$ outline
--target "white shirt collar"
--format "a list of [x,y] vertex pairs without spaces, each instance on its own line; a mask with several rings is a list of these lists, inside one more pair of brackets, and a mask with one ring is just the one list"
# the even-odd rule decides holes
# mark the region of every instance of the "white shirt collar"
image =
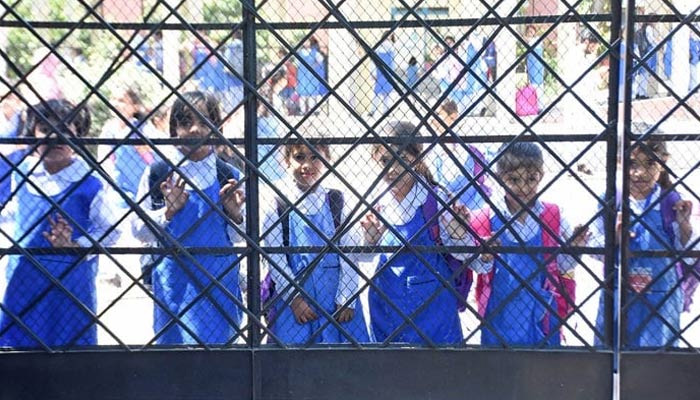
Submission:
[[[215,152],[213,152],[205,158],[199,161],[193,161],[189,159],[186,159],[180,164],[179,169],[192,183],[202,190],[208,188],[214,184],[217,180],[216,161],[216,156]],[[181,161],[185,157],[182,153],[178,151],[178,157]]]
[[[326,202],[327,190],[323,185],[319,185],[310,193],[297,205],[296,210],[306,215],[314,215],[320,212],[325,201]],[[278,181],[277,187],[281,193],[285,195],[289,201],[293,204],[306,193],[300,190],[293,178],[288,176]]]
[[403,200],[399,201],[396,198],[390,191],[384,193],[378,203],[381,207],[381,211],[382,215],[390,224],[401,225],[408,223],[414,216],[416,212],[425,202],[427,198],[428,192],[422,183],[415,182],[413,186],[407,195]]
[[84,160],[76,157],[69,166],[51,175],[45,168],[43,162],[40,162],[32,173],[30,177],[34,183],[38,186],[38,190],[34,185],[27,185],[29,192],[35,195],[41,195],[42,193],[49,196],[54,196],[60,194],[72,184],[81,180],[90,173],[90,168]]

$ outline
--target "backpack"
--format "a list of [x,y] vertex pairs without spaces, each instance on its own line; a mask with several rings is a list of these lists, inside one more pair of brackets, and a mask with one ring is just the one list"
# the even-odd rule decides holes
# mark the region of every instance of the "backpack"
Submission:
[[473,165],[472,178],[477,177],[476,182],[481,189],[483,190],[485,197],[490,197],[492,193],[491,189],[486,182],[486,174],[481,172],[484,170],[484,165],[488,165],[488,163],[482,152],[472,145],[467,145],[473,154]]
[[[461,312],[467,309],[467,299],[473,280],[472,272],[462,261],[447,253],[442,253],[451,271],[456,275],[453,282],[455,288],[459,294],[458,303],[458,310]],[[425,202],[421,207],[425,221],[431,221],[428,230],[431,239],[438,247],[443,245],[440,237],[439,218],[433,218],[437,212],[437,200],[433,195],[429,194]]]
[[[261,290],[261,302],[263,309],[268,308],[267,312],[262,314],[267,315],[268,321],[274,321],[274,309],[268,306],[277,291],[275,282],[272,279],[271,272],[268,272],[261,283],[260,292]],[[338,230],[341,224],[342,212],[344,205],[343,193],[335,189],[328,189],[326,199],[329,205],[335,229]],[[289,208],[279,197],[277,200],[277,215],[281,220],[283,240],[283,246],[286,247],[290,246],[290,234],[289,213],[283,217]],[[291,266],[291,254],[287,253],[285,255],[289,266]]]
[[[547,266],[547,279],[544,285],[544,289],[552,293],[556,302],[558,316],[563,320],[572,312],[575,302],[576,283],[574,279],[561,273],[558,269],[556,258],[546,254],[545,259]],[[541,229],[543,247],[558,247],[557,238],[548,232],[550,231],[560,237],[561,219],[559,207],[554,204],[543,202],[543,210],[540,216],[540,223],[546,225],[549,229]],[[491,291],[491,287],[495,271],[484,274],[478,274],[476,290],[476,296],[479,314],[484,317]],[[484,240],[490,238],[492,234],[489,208],[484,208],[472,216],[471,228]],[[549,315],[545,314],[544,328],[549,327]],[[561,293],[562,288],[565,293]]]
[[[683,311],[690,311],[690,307],[693,302],[693,296],[700,282],[700,259],[696,259],[693,265],[688,266],[680,259],[675,266],[678,276],[681,281],[680,286],[683,297]],[[673,207],[682,198],[677,191],[673,190],[662,194],[663,198],[660,202],[660,208],[663,230],[671,238],[671,243],[675,243],[675,236],[672,225],[675,220],[676,213]]]

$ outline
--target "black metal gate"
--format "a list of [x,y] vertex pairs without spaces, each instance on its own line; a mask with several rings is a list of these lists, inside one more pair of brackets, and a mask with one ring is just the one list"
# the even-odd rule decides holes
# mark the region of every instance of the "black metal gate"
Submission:
[[639,2],[516,0],[433,1],[143,0],[26,1],[2,2],[0,42],[3,126],[0,135],[0,167],[2,298],[0,307],[0,399],[58,398],[315,399],[376,398],[456,399],[465,397],[503,399],[694,398],[698,390],[690,374],[698,364],[697,307],[693,302],[698,281],[698,163],[700,51],[698,6],[666,0]]

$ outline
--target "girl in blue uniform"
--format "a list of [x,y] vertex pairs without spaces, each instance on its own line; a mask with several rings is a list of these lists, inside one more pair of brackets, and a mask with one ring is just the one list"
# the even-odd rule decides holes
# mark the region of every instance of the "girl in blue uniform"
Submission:
[[[274,265],[270,266],[271,275],[277,292],[281,294],[280,300],[274,305],[274,315],[270,317],[270,325],[273,332],[283,343],[292,344],[319,343],[346,343],[351,341],[368,342],[369,337],[359,297],[355,297],[359,286],[357,265],[350,265],[337,254],[329,251],[318,261],[318,254],[308,253],[270,254]],[[269,231],[263,239],[267,246],[329,246],[324,237],[330,239],[347,216],[342,192],[327,187],[319,180],[324,170],[323,162],[305,145],[288,145],[282,148],[288,174],[277,186],[292,204],[299,202],[287,216],[283,214],[290,206],[285,201],[274,197],[262,203],[270,205],[264,213],[262,235]],[[360,241],[350,232],[342,236],[335,244],[344,246],[357,245]],[[334,318],[346,332],[342,333],[321,313],[320,308]],[[329,159],[329,147],[317,144],[315,148],[324,158]],[[285,276],[294,278],[304,289],[303,293],[298,293]],[[313,229],[308,222],[301,218],[302,213],[317,229]],[[278,222],[282,218],[287,220]]]
[[377,49],[376,54],[383,64],[375,63],[374,77],[375,81],[374,86],[374,98],[372,102],[373,108],[372,112],[380,114],[385,112],[389,109],[391,96],[393,90],[391,72],[395,70],[395,37],[392,33],[388,38],[385,39]]
[[[154,310],[154,329],[159,344],[189,344],[193,343],[226,344],[234,339],[241,317],[241,312],[234,300],[241,298],[238,280],[239,265],[235,255],[210,252],[205,254],[172,254],[165,256],[155,264],[152,275],[154,294],[157,300]],[[156,162],[148,168],[141,179],[137,199],[143,199],[143,207],[148,211],[152,220],[183,247],[227,247],[237,241],[238,237],[225,218],[212,208],[204,198],[187,184],[182,176],[177,177],[164,162]],[[177,146],[177,159],[173,160],[183,175],[214,203],[221,206],[228,216],[237,224],[243,221],[242,208],[244,197],[243,191],[236,188],[239,173],[233,167],[218,159],[211,145],[184,144]],[[204,139],[215,134],[209,126],[221,127],[221,119],[217,100],[211,95],[198,92],[188,92],[173,104],[170,116],[170,133],[172,137],[187,139]],[[133,226],[133,233],[139,239],[147,243],[158,241],[152,230],[139,219]],[[169,243],[161,241],[161,245],[171,247]]]
[[[629,243],[630,251],[665,250],[673,249],[682,250],[696,241],[697,234],[690,222],[692,207],[691,201],[681,199],[678,193],[673,190],[669,175],[659,160],[666,162],[669,157],[665,142],[652,138],[633,150],[630,156],[629,173],[630,196],[629,201],[631,225]],[[679,342],[675,336],[680,330],[680,315],[683,309],[683,294],[679,282],[679,276],[672,258],[666,257],[647,257],[630,255],[627,272],[628,282],[622,286],[626,292],[626,301],[622,308],[626,324],[623,345],[628,348],[674,346]],[[598,328],[603,328],[603,298],[598,315]],[[664,216],[667,201],[673,216],[666,222]],[[693,266],[695,259],[685,257],[684,262]],[[602,220],[598,225],[598,231],[603,233]]]
[[[375,257],[377,271],[372,279],[376,287],[371,287],[369,294],[370,325],[377,341],[383,342],[393,335],[391,342],[423,344],[431,342],[438,345],[459,343],[462,339],[457,297],[445,285],[431,269],[446,281],[450,283],[453,275],[443,254],[427,252],[420,252],[427,264],[411,250],[404,250],[397,254],[382,253]],[[375,209],[360,220],[365,233],[365,241],[368,245],[395,246],[404,245],[396,233],[415,246],[472,245],[473,241],[467,233],[463,223],[468,223],[469,211],[464,205],[454,205],[453,209],[460,218],[453,218],[453,214],[444,210],[440,202],[436,205],[441,215],[436,219],[438,232],[434,239],[426,223],[426,209],[430,207],[429,203],[437,201],[436,195],[446,202],[446,197],[435,182],[422,158],[422,145],[410,141],[418,135],[416,127],[407,122],[397,122],[387,126],[386,130],[388,135],[407,139],[408,144],[391,146],[413,170],[405,170],[382,145],[373,148],[373,157],[382,169],[383,181],[389,188],[381,197]],[[399,311],[414,321],[420,332],[405,322]],[[389,231],[374,212],[378,212],[394,228]],[[455,253],[459,259],[465,256]]]
[[[495,269],[484,317],[489,323],[482,329],[481,344],[492,346],[541,346],[546,337],[548,346],[559,346],[560,334],[550,332],[558,329],[559,323],[556,316],[557,305],[549,275],[558,273],[572,278],[576,263],[572,256],[561,254],[556,257],[556,267],[553,271],[544,266],[545,254],[503,253],[495,259],[486,255],[472,263],[473,269],[482,274]],[[539,185],[544,175],[542,151],[537,144],[526,142],[516,142],[502,146],[496,168],[497,175],[505,186],[505,193],[492,198],[499,213],[490,210],[490,229],[501,245],[517,247],[539,247],[552,245],[544,242],[543,229],[546,219],[545,208],[552,208],[559,221],[549,226],[558,225],[559,232],[552,232],[563,241],[569,240],[573,232],[579,232],[571,242],[571,246],[583,246],[588,238],[587,229],[578,227],[572,231],[558,206],[551,204],[546,205],[537,199]],[[522,210],[521,204],[525,204],[538,218]]]
[[[95,345],[97,340],[94,316],[96,312],[96,296],[95,281],[98,258],[92,255],[83,256],[67,254],[39,254],[10,256],[9,280],[3,302],[4,310],[0,316],[0,346],[23,348],[40,347],[42,343],[51,347]],[[15,181],[18,185],[14,201],[19,202],[15,218],[15,238],[22,248],[64,248],[93,246],[89,237],[108,247],[119,234],[115,231],[105,236],[106,231],[118,221],[119,212],[110,212],[116,201],[114,195],[82,159],[76,157],[71,147],[65,144],[39,144],[37,151],[40,161],[28,175],[16,172]],[[63,138],[67,136],[82,137],[88,133],[90,124],[89,111],[85,108],[76,109],[74,105],[65,100],[48,100],[29,109],[25,129],[27,136],[39,138]]]
[[316,46],[312,46],[313,42],[310,38],[304,44],[302,48],[297,53],[297,57],[305,63],[297,62],[298,66],[297,75],[297,92],[300,98],[301,113],[307,113],[315,104],[321,83],[312,71],[317,72],[323,67],[323,55],[318,51]]

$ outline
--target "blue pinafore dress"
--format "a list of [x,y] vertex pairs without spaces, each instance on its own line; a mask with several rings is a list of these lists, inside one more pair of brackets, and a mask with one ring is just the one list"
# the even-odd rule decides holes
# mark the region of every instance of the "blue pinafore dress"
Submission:
[[[315,311],[319,318],[305,324],[297,323],[290,306],[281,301],[277,303],[277,315],[271,326],[273,332],[283,343],[294,344],[305,344],[314,336],[312,343],[348,343],[349,339],[327,320],[309,298],[311,298],[329,314],[333,315],[336,309],[336,297],[340,281],[340,262],[338,254],[327,253],[310,271],[308,267],[316,258],[318,254],[308,253],[297,253],[288,255],[292,272],[297,279],[306,277],[301,285],[304,289],[306,301]],[[328,244],[295,212],[290,212],[289,217],[289,240],[291,246],[324,246]],[[369,342],[369,336],[362,309],[361,299],[357,296],[354,307],[355,313],[353,319],[340,325],[358,342]],[[332,237],[336,230],[328,200],[326,200],[318,213],[305,215],[327,237]]]
[[[680,317],[683,307],[682,291],[678,282],[679,278],[674,265],[670,265],[672,259],[664,257],[634,257],[629,260],[629,275],[643,270],[651,273],[651,278],[657,280],[641,295],[629,290],[625,306],[627,322],[625,346],[630,348],[645,347],[658,347],[678,344],[673,332],[680,331]],[[644,224],[638,223],[633,226],[634,238],[630,238],[630,249],[634,251],[657,250],[666,250],[674,248],[674,243],[664,229],[660,208],[658,204],[654,209],[648,210],[642,218]],[[644,207],[645,211],[650,204],[651,194]],[[648,230],[653,229],[653,233]]]
[[[483,345],[494,346],[514,346],[535,346],[540,344],[551,330],[557,327],[557,317],[548,312],[545,304],[549,304],[553,310],[558,309],[553,294],[544,288],[547,275],[543,255],[523,254],[503,254],[498,255],[508,265],[507,269],[499,259],[494,260],[495,271],[491,287],[491,292],[484,317],[488,322],[482,330],[481,341]],[[541,228],[523,245],[526,247],[543,247]],[[511,235],[501,234],[499,237],[503,246],[522,246]],[[491,221],[492,232],[498,232],[505,225],[498,216],[492,216]],[[543,345],[557,347],[560,343],[560,333],[553,333]],[[539,298],[535,297],[532,291],[536,292]],[[549,321],[549,326],[545,326],[545,321]],[[525,285],[529,286],[532,290],[528,289]],[[549,313],[549,318],[544,318]]]
[[[404,250],[386,266],[389,255],[382,254],[376,269],[385,268],[374,276],[374,282],[377,289],[371,287],[369,293],[369,305],[371,320],[371,328],[377,341],[381,342],[388,338],[404,321],[394,307],[398,307],[408,318],[425,303],[430,302],[412,319],[421,331],[436,344],[457,344],[463,339],[458,312],[457,299],[417,257],[411,250]],[[411,238],[426,223],[422,208],[418,208],[412,219],[404,225],[395,225],[396,230],[405,238]],[[439,253],[423,253],[422,257],[446,280],[451,283],[452,276],[445,258]],[[414,328],[406,323],[397,335],[393,337],[392,342],[422,344],[426,343]],[[424,229],[410,244],[417,246],[435,246],[428,229]],[[403,243],[388,229],[381,240],[380,246],[398,246]],[[378,289],[392,301],[393,306],[379,294]],[[433,294],[439,291],[437,295],[429,301]]]
[[[193,344],[198,343],[188,330],[192,331],[205,344],[227,344],[234,336],[241,320],[241,311],[232,298],[242,299],[238,282],[239,264],[238,256],[227,254],[223,255],[208,253],[192,255],[200,266],[196,266],[191,257],[185,254],[168,255],[154,268],[152,276],[154,295],[167,309],[154,303],[154,331],[157,335],[161,334],[157,339],[157,344]],[[226,229],[226,221],[212,209],[198,193],[191,192],[186,204],[173,218],[167,226],[167,230],[183,247],[226,247],[231,246]],[[202,192],[215,203],[219,202],[220,183],[216,182]],[[223,289],[199,267],[201,266],[214,278],[220,282]],[[171,316],[168,310],[176,315]]]
[[[16,317],[33,333],[29,333],[5,311],[0,316],[0,347],[35,348],[40,346],[34,335],[49,347],[94,345],[97,341],[96,326],[92,320],[96,310],[96,287],[97,257],[82,257],[75,255],[44,255],[36,254],[32,257],[40,264],[41,268],[24,255],[13,255],[9,264],[9,279],[3,303],[7,311]],[[16,237],[23,248],[48,248],[52,245],[41,233],[50,231],[48,216],[54,216],[57,212],[45,198],[28,190],[27,184],[23,183],[17,194],[20,206],[17,211]],[[91,225],[89,213],[91,203],[102,187],[101,181],[93,176],[88,176],[74,183],[61,193],[49,197],[85,231],[90,231]],[[81,230],[66,218],[73,227],[73,241],[82,235]],[[66,290],[51,282],[51,278],[60,282]]]

